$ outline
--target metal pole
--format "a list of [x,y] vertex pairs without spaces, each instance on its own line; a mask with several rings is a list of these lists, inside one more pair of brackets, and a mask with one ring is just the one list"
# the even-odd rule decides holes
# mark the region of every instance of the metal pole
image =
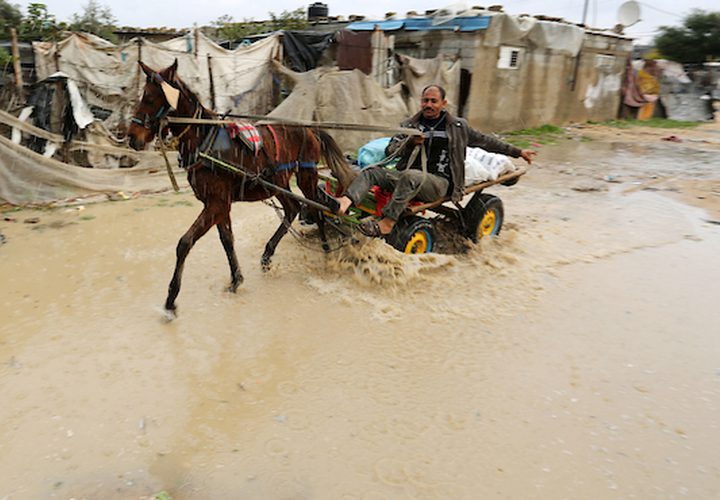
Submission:
[[582,20],[582,25],[585,26],[587,14],[589,0],[585,0],[584,4]]

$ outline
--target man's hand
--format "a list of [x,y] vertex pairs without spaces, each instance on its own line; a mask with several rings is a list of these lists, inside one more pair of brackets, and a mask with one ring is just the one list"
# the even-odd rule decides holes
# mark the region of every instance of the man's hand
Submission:
[[525,149],[521,151],[520,157],[525,160],[528,164],[532,164],[533,159],[537,154],[537,152],[533,150],[527,149]]
[[422,135],[413,135],[411,141],[415,146],[422,145],[424,141],[424,136]]

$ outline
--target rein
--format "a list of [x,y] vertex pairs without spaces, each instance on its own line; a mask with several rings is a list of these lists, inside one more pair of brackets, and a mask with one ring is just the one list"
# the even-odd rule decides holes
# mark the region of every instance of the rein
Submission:
[[[256,126],[274,124],[279,125],[305,127],[312,128],[350,130],[380,132],[387,132],[403,134],[410,136],[420,136],[424,133],[418,130],[410,128],[377,126],[358,124],[351,124],[332,122],[321,122],[307,121],[289,120],[256,115],[229,115],[235,117],[253,120],[257,120]],[[210,119],[167,117],[167,122],[179,124],[214,125],[230,124],[235,123],[231,120],[223,119],[212,120]]]

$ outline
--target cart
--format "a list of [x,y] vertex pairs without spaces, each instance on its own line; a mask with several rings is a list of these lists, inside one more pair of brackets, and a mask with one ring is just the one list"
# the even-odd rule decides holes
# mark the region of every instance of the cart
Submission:
[[[471,197],[465,205],[452,202],[448,196],[430,203],[412,202],[404,215],[395,225],[392,232],[385,237],[386,242],[402,253],[419,254],[432,252],[436,236],[432,218],[426,216],[427,211],[442,215],[454,222],[454,226],[460,234],[476,243],[482,238],[499,235],[504,217],[503,203],[498,196],[482,192],[487,188],[497,185],[512,186],[527,172],[526,168],[518,166],[518,170],[503,175],[492,181],[487,181],[467,186],[464,190],[464,198]],[[347,215],[338,220],[347,227],[358,224],[365,218],[371,216],[381,216],[381,211],[391,198],[391,193],[385,192],[375,185],[359,205],[351,207]],[[336,179],[321,175],[324,184],[320,187],[327,193],[334,196],[340,195]]]

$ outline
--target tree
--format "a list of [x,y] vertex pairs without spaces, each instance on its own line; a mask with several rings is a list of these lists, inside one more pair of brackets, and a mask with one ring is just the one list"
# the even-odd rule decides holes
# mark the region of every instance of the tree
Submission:
[[211,23],[216,29],[216,34],[218,38],[222,38],[228,40],[237,40],[252,35],[281,30],[298,30],[306,28],[308,24],[305,13],[304,8],[299,8],[294,11],[284,11],[278,15],[269,11],[270,20],[264,21],[255,21],[252,19],[245,19],[241,22],[234,22],[232,16],[226,15],[221,16],[215,21]]
[[269,14],[271,18],[271,26],[273,30],[301,30],[307,28],[308,23],[304,8],[301,7],[293,11],[283,11],[279,16],[271,12]]
[[27,8],[27,15],[23,17],[18,30],[18,38],[24,41],[47,40],[56,37],[57,33],[65,27],[64,23],[57,23],[55,16],[49,13],[46,5],[41,3],[30,3]]
[[10,28],[17,28],[21,24],[22,14],[18,6],[8,3],[4,0],[0,0],[0,37],[7,39],[10,35]]
[[113,15],[109,7],[100,5],[96,0],[89,0],[87,4],[83,7],[84,10],[82,14],[73,14],[70,29],[74,31],[80,31],[94,34],[111,41],[116,41],[117,37],[114,33],[116,20]]
[[661,33],[655,38],[655,44],[660,53],[667,59],[683,63],[700,63],[712,60],[720,59],[720,12],[706,12],[695,8],[691,14],[684,18],[682,27],[670,27],[664,26],[660,28]]

